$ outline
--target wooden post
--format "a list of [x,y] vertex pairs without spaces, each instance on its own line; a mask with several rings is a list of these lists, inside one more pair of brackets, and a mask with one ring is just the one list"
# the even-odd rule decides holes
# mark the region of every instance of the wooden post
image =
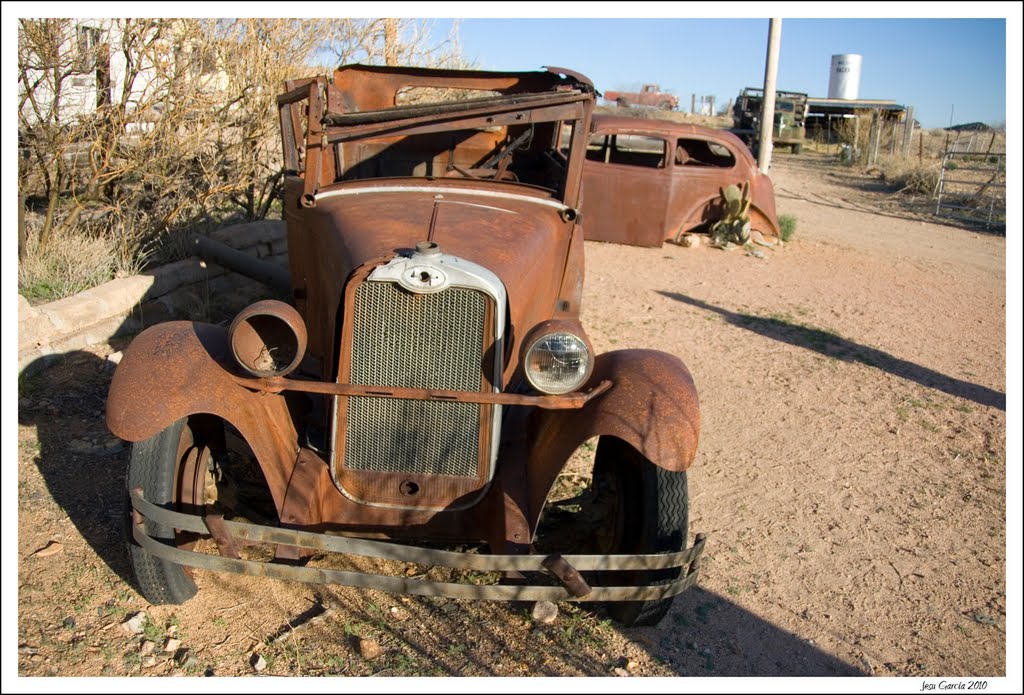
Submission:
[[875,109],[872,114],[871,130],[870,131],[868,149],[869,147],[867,165],[874,166],[877,160],[878,150],[880,139],[881,122],[879,109]]
[[397,66],[398,62],[397,55],[397,19],[391,18],[384,18],[384,41],[385,63],[389,66]]
[[904,130],[902,153],[904,157],[908,157],[912,143],[912,139],[914,127],[914,107],[908,107],[908,108]]
[[695,108],[696,101],[696,97],[695,93],[692,93],[691,96],[691,112],[690,110],[691,115],[695,114],[696,113]]
[[923,162],[923,148],[924,132],[923,130],[919,132],[919,162]]

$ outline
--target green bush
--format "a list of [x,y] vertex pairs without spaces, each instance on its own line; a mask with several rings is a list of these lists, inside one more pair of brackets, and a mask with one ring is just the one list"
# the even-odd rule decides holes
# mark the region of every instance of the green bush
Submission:
[[787,242],[795,234],[797,221],[795,216],[786,214],[783,214],[778,217],[780,232],[780,237],[783,242]]

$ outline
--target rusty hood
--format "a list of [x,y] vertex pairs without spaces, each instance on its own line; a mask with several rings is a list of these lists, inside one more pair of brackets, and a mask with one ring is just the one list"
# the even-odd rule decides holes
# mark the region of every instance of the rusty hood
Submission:
[[[319,192],[315,207],[304,209],[288,204],[289,253],[293,283],[308,299],[305,313],[310,333],[310,349],[326,350],[335,331],[334,320],[344,285],[351,272],[367,263],[386,261],[398,254],[410,254],[418,242],[429,240],[437,243],[443,253],[457,256],[489,269],[503,281],[508,294],[511,325],[528,328],[550,317],[554,313],[568,254],[573,222],[565,220],[565,205],[530,187],[462,181],[439,181],[415,182],[377,179],[371,184],[356,182]],[[300,191],[290,188],[288,199]]]

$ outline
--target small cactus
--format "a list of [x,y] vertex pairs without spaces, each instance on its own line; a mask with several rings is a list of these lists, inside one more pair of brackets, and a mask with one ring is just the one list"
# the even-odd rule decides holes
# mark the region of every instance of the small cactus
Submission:
[[723,217],[712,226],[710,231],[711,245],[723,247],[730,243],[741,245],[745,244],[750,238],[750,221],[748,213],[751,201],[749,195],[749,182],[743,182],[742,187],[735,185],[730,185],[720,190],[723,201]]

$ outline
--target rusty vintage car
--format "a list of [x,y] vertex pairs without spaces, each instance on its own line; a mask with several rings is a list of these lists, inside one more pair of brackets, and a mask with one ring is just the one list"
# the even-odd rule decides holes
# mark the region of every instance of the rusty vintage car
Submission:
[[[580,320],[584,262],[583,226],[590,215],[579,199],[596,91],[585,77],[564,69],[516,73],[345,66],[328,78],[290,80],[278,100],[283,138],[290,302],[267,298],[244,309],[228,327],[187,320],[157,324],[134,338],[112,380],[107,407],[108,427],[133,445],[127,475],[132,566],[143,594],[152,603],[182,603],[197,591],[192,567],[420,595],[496,600],[597,602],[625,624],[659,621],[674,596],[696,582],[703,535],[689,547],[687,469],[694,460],[700,427],[697,394],[689,370],[672,354],[636,349],[595,354]],[[591,487],[551,516],[549,495],[572,452],[597,439]],[[491,573],[496,581],[479,585],[448,576],[435,582],[401,564]],[[348,562],[355,556],[399,563],[369,570]]]
[[688,233],[706,233],[722,215],[722,189],[731,185],[748,187],[750,203],[748,212],[752,230],[769,239],[778,239],[779,231],[772,180],[758,170],[756,161],[741,140],[727,131],[657,119],[640,119],[599,114],[594,116],[594,128],[587,148],[583,192],[586,215],[583,225],[586,239],[658,248],[667,239],[676,240]]

